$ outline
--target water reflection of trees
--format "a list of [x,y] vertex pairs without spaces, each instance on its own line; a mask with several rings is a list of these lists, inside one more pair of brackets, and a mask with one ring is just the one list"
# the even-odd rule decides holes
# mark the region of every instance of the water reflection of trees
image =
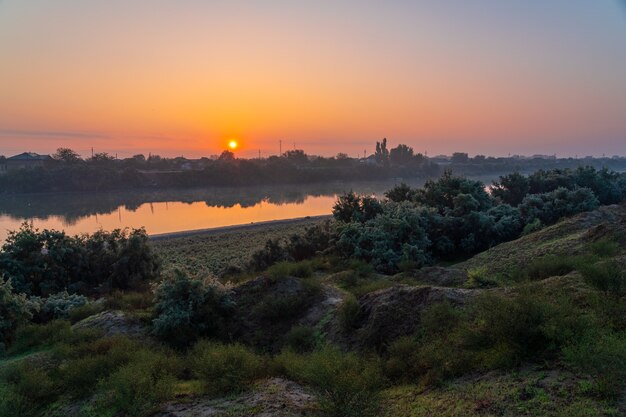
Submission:
[[210,207],[229,208],[238,205],[242,207],[251,207],[263,202],[280,205],[289,204],[303,204],[308,197],[318,197],[331,196],[351,190],[361,193],[382,195],[384,191],[394,185],[395,181],[376,182],[316,184],[300,186],[282,186],[190,189],[184,190],[165,190],[104,193],[60,193],[21,195],[7,195],[0,197],[0,214],[19,220],[34,218],[45,219],[54,216],[60,217],[63,222],[70,225],[74,224],[83,218],[95,215],[104,215],[112,213],[121,208],[131,211],[135,211],[144,204],[150,203],[180,202],[189,204],[203,202]]

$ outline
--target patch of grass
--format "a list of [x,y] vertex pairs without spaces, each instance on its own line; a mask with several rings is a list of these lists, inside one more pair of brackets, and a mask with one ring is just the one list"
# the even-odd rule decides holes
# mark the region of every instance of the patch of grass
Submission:
[[351,270],[347,270],[336,273],[332,276],[332,280],[341,288],[359,298],[364,295],[381,289],[388,288],[395,284],[389,279],[376,276],[366,275],[365,277],[360,275],[357,271]]
[[153,304],[154,294],[150,291],[138,292],[134,291],[124,292],[119,290],[114,292],[106,298],[105,309],[112,310],[119,310],[131,312],[138,310],[145,310],[151,308]]
[[468,278],[466,284],[466,288],[489,288],[498,286],[498,282],[495,280],[488,277],[488,272],[486,268],[482,267],[474,268],[467,271]]
[[524,416],[547,417],[616,417],[621,414],[614,405],[597,398],[574,395],[578,383],[584,381],[569,372],[558,370],[541,371],[533,369],[517,373],[492,372],[490,374],[456,380],[442,387],[425,390],[421,386],[411,385],[394,386],[382,392],[382,401],[385,412],[380,415],[386,417],[425,416],[454,417],[477,416],[490,416],[513,417]]
[[154,351],[143,349],[135,353],[130,361],[116,370],[107,378],[101,381],[95,407],[100,414],[134,416],[142,416],[155,409],[158,404],[173,397],[176,380],[176,374],[178,370],[178,364],[176,356],[166,352]]
[[306,228],[319,224],[321,220],[304,220],[293,224],[273,225],[257,229],[241,231],[227,231],[203,234],[193,236],[152,241],[151,245],[155,251],[161,258],[165,267],[182,269],[192,275],[201,277],[210,276],[222,276],[225,272],[232,271],[234,267],[244,270],[249,263],[253,253],[263,248],[268,239],[284,238],[293,234],[302,234]]
[[355,296],[351,294],[347,294],[344,298],[338,310],[338,315],[340,324],[343,329],[347,331],[355,327],[357,321],[360,308],[360,304]]
[[212,395],[219,395],[239,393],[249,388],[255,380],[264,375],[265,369],[264,359],[242,345],[238,344],[228,345],[206,341],[199,341],[190,352],[189,358],[194,376],[201,380],[205,391]]
[[334,347],[326,347],[322,349],[306,355],[300,355],[287,351],[278,356],[276,360],[285,375],[290,378],[312,386],[318,392],[320,407],[325,414],[332,417],[366,417],[379,415],[379,391],[385,383],[378,360],[358,355],[354,353],[343,353]]
[[604,258],[607,257],[613,257],[619,254],[620,250],[620,246],[618,242],[612,239],[605,238],[589,244],[589,250],[593,255]]
[[44,324],[31,324],[18,328],[14,342],[10,347],[8,351],[9,356],[26,352],[38,348],[46,348],[58,343],[75,343],[84,340],[93,340],[98,338],[101,334],[98,330],[88,329],[72,330],[69,322],[64,320],[55,320]]
[[579,268],[586,282],[598,290],[603,292],[608,295],[619,296],[626,294],[626,268],[615,261],[604,261],[593,264],[583,264]]
[[285,341],[284,345],[295,352],[300,353],[304,353],[309,352],[315,349],[320,338],[319,331],[313,327],[307,326],[294,326],[285,337]]
[[592,329],[563,349],[564,357],[566,361],[577,368],[589,373],[593,376],[595,384],[594,390],[602,397],[615,400],[619,398],[626,384],[626,332],[616,333],[606,332],[598,334]]

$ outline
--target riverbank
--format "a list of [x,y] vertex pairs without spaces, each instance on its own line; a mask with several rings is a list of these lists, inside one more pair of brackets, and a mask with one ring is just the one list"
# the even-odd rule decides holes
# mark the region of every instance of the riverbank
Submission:
[[184,270],[195,276],[218,276],[229,270],[243,269],[248,263],[253,253],[264,247],[268,239],[283,239],[300,232],[331,217],[330,215],[323,215],[261,222],[205,229],[193,230],[154,235],[150,237],[152,246],[162,259],[164,268],[176,268]]
[[210,236],[232,232],[248,232],[283,226],[289,226],[301,224],[315,223],[333,217],[330,215],[321,215],[317,216],[309,216],[297,218],[274,220],[259,222],[254,222],[247,224],[243,224],[211,228],[199,229],[175,232],[156,234],[150,236],[150,240],[155,241],[174,239],[198,236]]

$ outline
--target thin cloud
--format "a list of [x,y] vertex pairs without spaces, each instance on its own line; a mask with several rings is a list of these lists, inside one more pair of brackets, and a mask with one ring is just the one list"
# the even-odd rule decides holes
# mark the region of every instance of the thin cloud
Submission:
[[17,137],[40,138],[64,138],[105,139],[111,137],[106,134],[95,132],[64,131],[40,130],[30,130],[8,129],[0,129],[0,137]]

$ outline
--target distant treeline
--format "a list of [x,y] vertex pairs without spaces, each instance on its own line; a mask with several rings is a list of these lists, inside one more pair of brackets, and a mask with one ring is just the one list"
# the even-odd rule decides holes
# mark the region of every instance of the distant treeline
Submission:
[[138,155],[124,159],[117,159],[105,153],[99,153],[84,159],[71,149],[61,148],[49,160],[28,168],[10,170],[0,176],[0,193],[22,193],[83,191],[102,191],[138,189],[273,185],[284,184],[305,184],[334,181],[370,181],[397,178],[403,179],[438,176],[446,168],[450,168],[456,173],[472,175],[518,171],[525,172],[541,169],[576,167],[583,164],[620,170],[626,169],[626,158],[579,159],[531,158],[527,159],[486,157],[481,155],[471,158],[465,153],[456,153],[449,159],[439,157],[430,158],[403,144],[391,149],[387,149],[387,140],[376,143],[376,153],[365,158],[351,158],[341,153],[334,157],[323,157],[307,155],[303,150],[289,150],[282,155],[261,159],[239,159],[231,151],[224,151],[218,158],[208,159],[163,158],[157,155]]
[[0,177],[0,192],[11,193],[67,191],[99,191],[144,188],[268,185],[281,184],[302,184],[319,182],[376,180],[399,177],[405,178],[433,176],[439,174],[439,166],[420,154],[414,154],[412,149],[404,145],[388,150],[385,141],[378,144],[378,152],[370,158],[358,159],[340,153],[335,157],[308,156],[301,150],[286,151],[281,157],[275,156],[263,159],[238,159],[231,151],[225,151],[216,159],[203,158],[195,160],[180,158],[162,158],[153,154],[147,158],[140,154],[120,161],[105,153],[97,154],[90,158],[83,159],[71,149],[60,148],[49,161],[29,169],[11,170]]

